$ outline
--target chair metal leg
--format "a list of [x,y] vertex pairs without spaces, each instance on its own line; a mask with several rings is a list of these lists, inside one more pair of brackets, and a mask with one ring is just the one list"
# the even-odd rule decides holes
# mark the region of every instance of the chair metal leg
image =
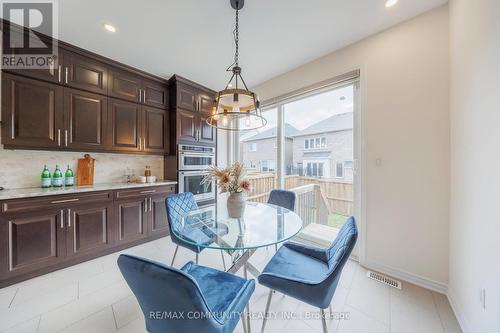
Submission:
[[[246,308],[249,315],[247,318],[247,333],[251,333],[251,327],[250,310],[250,305],[248,301]],[[243,267],[244,271],[244,278],[247,279],[248,277],[247,268],[246,263]]]
[[199,255],[200,254],[196,253],[195,261],[197,265],[198,263],[198,259]]
[[172,260],[171,262],[171,266],[173,266],[176,256],[179,246],[177,244],[175,251],[174,250],[174,255]]
[[320,313],[322,321],[323,333],[328,333],[327,328],[325,316],[324,310],[322,309],[320,309]]
[[265,328],[266,322],[269,312],[269,310],[273,293],[273,289],[272,291],[271,289],[268,295],[267,303],[266,304],[266,308],[264,314],[263,322],[262,324],[261,333],[263,333]]
[[225,251],[221,250],[221,254],[222,260],[224,271],[226,271],[226,266],[224,256],[224,252]]
[[278,245],[277,244],[273,245],[275,246],[275,252],[279,251],[278,250]]
[[332,306],[331,303],[329,307],[331,319],[333,318],[333,313]]
[[246,313],[244,310],[243,313],[241,315],[241,321],[243,328],[244,333],[248,333],[247,331],[247,327],[246,320],[247,322],[248,318],[246,318]]

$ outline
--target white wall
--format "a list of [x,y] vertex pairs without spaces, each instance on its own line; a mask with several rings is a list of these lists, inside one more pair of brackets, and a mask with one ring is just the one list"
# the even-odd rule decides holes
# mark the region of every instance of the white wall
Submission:
[[[255,88],[262,101],[336,76],[357,68],[361,68],[361,108],[365,142],[366,212],[366,252],[363,262],[370,266],[444,292],[448,281],[449,185],[449,40],[448,7],[444,6],[307,64],[264,83]],[[381,166],[376,166],[375,159],[381,159]]]
[[[500,0],[452,0],[450,4],[451,70],[450,111],[451,117],[451,186],[450,225],[450,271],[449,292],[450,300],[461,322],[465,333],[479,332],[483,333],[500,332],[500,211],[499,207],[500,189]],[[486,310],[482,308],[480,301],[480,290],[486,287]]]

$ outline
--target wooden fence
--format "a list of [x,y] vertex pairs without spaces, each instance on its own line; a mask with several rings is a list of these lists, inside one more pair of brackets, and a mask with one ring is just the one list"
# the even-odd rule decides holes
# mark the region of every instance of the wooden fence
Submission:
[[[352,182],[344,181],[336,179],[329,179],[309,177],[305,177],[294,175],[289,176],[285,176],[285,189],[291,190],[306,185],[318,185],[322,196],[326,202],[329,213],[337,213],[343,215],[349,216],[353,214],[353,186]],[[270,191],[276,187],[276,175],[272,173],[249,174],[248,176],[252,186],[252,191],[250,194],[250,200],[260,202],[266,202]]]

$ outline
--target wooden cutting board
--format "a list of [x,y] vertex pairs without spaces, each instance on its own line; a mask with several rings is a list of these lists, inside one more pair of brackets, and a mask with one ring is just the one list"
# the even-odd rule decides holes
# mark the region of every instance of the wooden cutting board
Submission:
[[84,156],[85,157],[78,160],[77,173],[77,185],[93,185],[94,181],[94,169],[95,159],[92,158],[89,154],[85,154]]

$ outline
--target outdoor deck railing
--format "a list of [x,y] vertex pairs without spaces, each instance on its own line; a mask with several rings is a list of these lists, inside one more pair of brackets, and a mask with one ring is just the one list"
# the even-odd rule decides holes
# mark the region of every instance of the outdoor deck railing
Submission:
[[[325,203],[329,213],[336,213],[342,215],[349,216],[353,214],[353,186],[352,182],[335,179],[306,177],[295,175],[285,176],[285,189],[292,190],[299,188],[305,185],[315,185],[319,186],[321,195]],[[270,191],[276,188],[276,175],[273,173],[261,173],[257,174],[252,174],[248,175],[252,188],[250,195],[250,200],[260,202],[266,202]]]

